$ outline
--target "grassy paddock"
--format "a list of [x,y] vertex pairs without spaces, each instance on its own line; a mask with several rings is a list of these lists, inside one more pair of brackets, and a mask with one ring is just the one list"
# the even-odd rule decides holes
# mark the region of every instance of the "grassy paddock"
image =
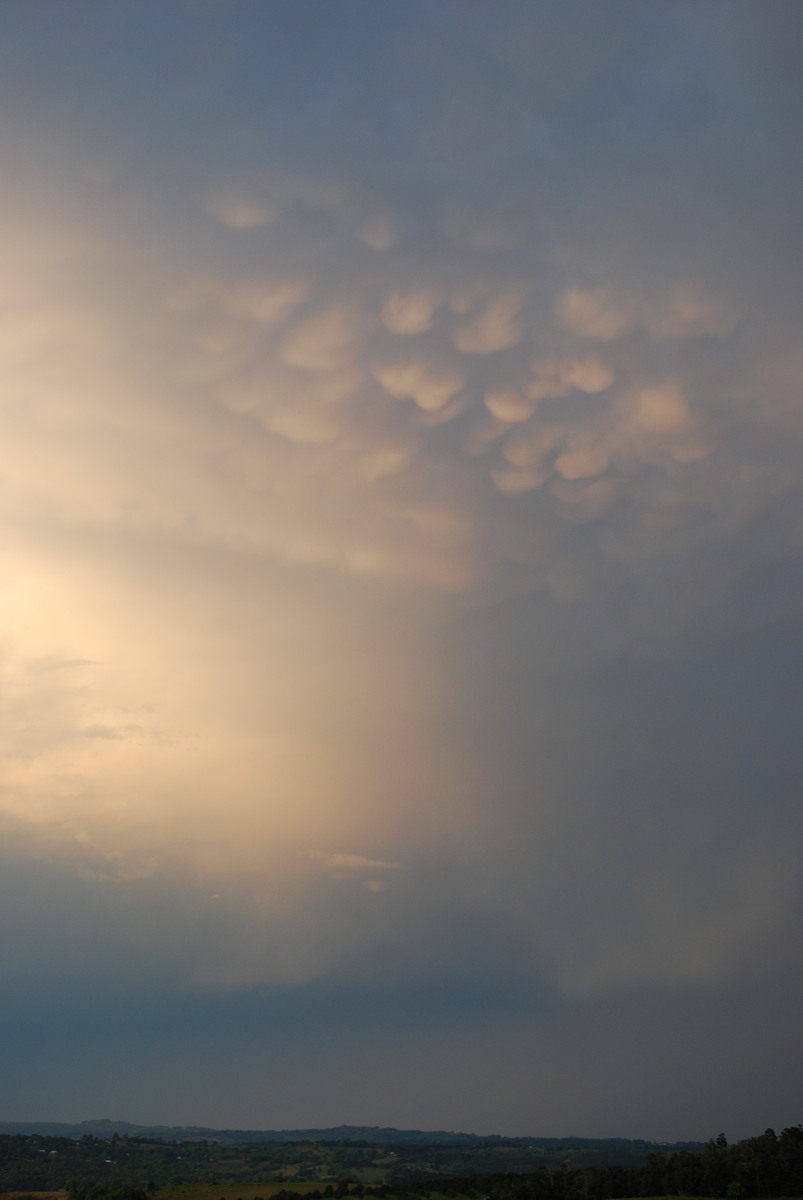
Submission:
[[25,1200],[67,1200],[67,1193],[65,1190],[49,1191],[28,1191],[12,1188],[3,1193],[5,1200],[14,1200],[14,1196],[20,1196],[25,1198]]
[[159,1189],[155,1200],[258,1200],[270,1200],[280,1191],[290,1191],[300,1196],[305,1196],[316,1189],[323,1192],[326,1182],[284,1182],[224,1181],[215,1184],[205,1183],[190,1183],[167,1186]]
[[[289,1180],[285,1182],[222,1182],[215,1184],[181,1184],[160,1188],[154,1200],[271,1200],[280,1191],[290,1192],[302,1197],[315,1190],[322,1192],[327,1183],[320,1181],[296,1183]],[[429,1200],[462,1200],[452,1194],[447,1198],[434,1188],[426,1193]],[[680,1196],[670,1200],[712,1200],[708,1197]],[[399,1185],[398,1192],[390,1191],[387,1200],[392,1200],[395,1195],[405,1195],[405,1188]],[[635,1200],[668,1200],[668,1197],[640,1197]],[[57,1200],[59,1194],[42,1194],[52,1200]],[[766,1200],[781,1200],[781,1198],[766,1198]]]
[[[182,1184],[160,1188],[154,1200],[271,1200],[278,1192],[285,1191],[303,1197],[315,1190],[322,1192],[327,1185],[326,1181],[294,1182],[242,1182],[237,1181],[212,1184]],[[427,1193],[429,1200],[447,1200],[435,1187]],[[404,1194],[405,1189],[401,1185],[398,1189],[398,1194]],[[461,1200],[461,1198],[450,1195],[448,1200]],[[392,1200],[395,1192],[389,1192],[388,1200]]]
[[[189,1183],[160,1187],[154,1200],[271,1200],[280,1191],[288,1191],[303,1197],[315,1189],[322,1191],[326,1184],[319,1182],[298,1183],[266,1182],[225,1182],[214,1184],[197,1184]],[[67,1191],[25,1191],[21,1189],[11,1189],[4,1193],[2,1200],[56,1200],[67,1200]],[[681,1195],[676,1197],[649,1197],[627,1198],[627,1200],[711,1200],[711,1198]],[[462,1200],[459,1196],[451,1195],[447,1198],[434,1188],[426,1194],[429,1200]],[[386,1200],[393,1200],[394,1195],[404,1195],[404,1188],[400,1187],[398,1193],[390,1192]],[[767,1197],[762,1200],[790,1200],[783,1197]]]

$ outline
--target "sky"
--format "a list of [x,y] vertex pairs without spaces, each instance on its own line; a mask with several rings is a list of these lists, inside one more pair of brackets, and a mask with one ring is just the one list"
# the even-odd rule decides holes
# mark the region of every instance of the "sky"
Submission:
[[99,1119],[260,1129],[359,1124],[519,1135],[733,1140],[801,1122],[801,777],[803,761],[803,378],[801,260],[803,6],[794,0],[6,0],[0,7],[0,742],[0,1120]]

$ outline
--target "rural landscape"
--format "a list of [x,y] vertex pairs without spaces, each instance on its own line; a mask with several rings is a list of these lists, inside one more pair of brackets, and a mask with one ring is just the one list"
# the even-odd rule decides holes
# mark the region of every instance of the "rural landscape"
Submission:
[[673,1196],[758,1200],[803,1196],[803,1126],[787,1128],[778,1135],[772,1130],[729,1146],[723,1133],[707,1142],[662,1144],[630,1139],[516,1138],[345,1126],[328,1130],[260,1131],[222,1131],[207,1129],[174,1129],[170,1138],[142,1128],[103,1120],[72,1126],[37,1126],[45,1132],[0,1132],[0,1189],[25,1200],[48,1197],[61,1200],[222,1200],[345,1200],[420,1198],[426,1200],[614,1200],[621,1198]]

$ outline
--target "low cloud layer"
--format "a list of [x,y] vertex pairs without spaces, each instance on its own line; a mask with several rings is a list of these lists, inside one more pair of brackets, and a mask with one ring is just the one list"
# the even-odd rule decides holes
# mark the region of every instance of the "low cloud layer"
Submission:
[[[744,1135],[800,1119],[788,1063],[797,1035],[801,610],[800,128],[793,96],[803,33],[798,7],[780,3],[458,5],[134,3],[53,11],[35,1],[0,14],[3,101],[10,114],[0,199],[1,651],[4,995],[29,1066],[18,1116],[289,1126],[361,1122],[523,1133],[682,1137]],[[338,1082],[310,1096],[293,1091],[292,1075],[315,1061]],[[80,1062],[72,1106],[52,1102],[52,1082]],[[114,1091],[107,1068],[137,1061],[128,1095]],[[81,1007],[115,1036],[93,1053]],[[194,1015],[169,1053],[179,1010]],[[257,1086],[262,1071],[280,1082],[268,1100]],[[623,1062],[647,1062],[650,1089]]]

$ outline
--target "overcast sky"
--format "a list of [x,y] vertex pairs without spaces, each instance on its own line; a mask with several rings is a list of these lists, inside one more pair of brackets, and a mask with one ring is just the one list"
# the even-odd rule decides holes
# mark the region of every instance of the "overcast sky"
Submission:
[[0,556],[0,962],[1,1119],[130,1121],[272,1128],[359,1123],[511,1134],[733,1139],[800,1122],[803,533],[801,222],[803,4],[784,0],[6,0],[0,7]]

